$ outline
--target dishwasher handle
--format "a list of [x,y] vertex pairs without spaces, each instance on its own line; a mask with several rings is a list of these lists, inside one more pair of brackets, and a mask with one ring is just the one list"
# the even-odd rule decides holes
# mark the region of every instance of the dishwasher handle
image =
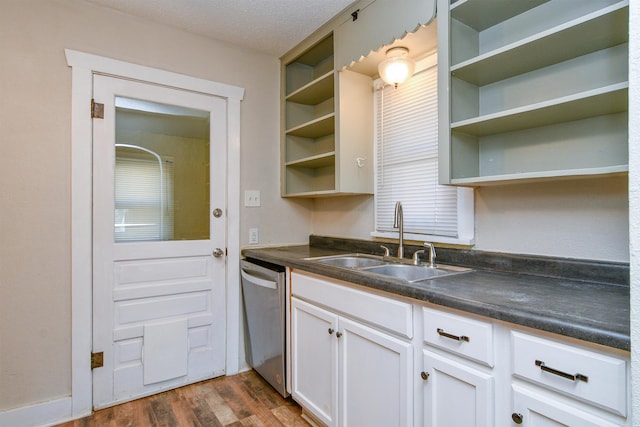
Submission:
[[242,278],[246,280],[255,285],[271,289],[277,289],[277,282],[263,279],[257,277],[252,275],[250,275],[243,270],[241,270],[241,274]]

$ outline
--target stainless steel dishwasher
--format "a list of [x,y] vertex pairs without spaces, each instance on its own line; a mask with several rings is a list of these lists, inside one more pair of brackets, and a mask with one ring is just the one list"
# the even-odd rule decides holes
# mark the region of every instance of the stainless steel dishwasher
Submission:
[[247,362],[283,396],[287,397],[285,372],[285,271],[284,267],[259,261],[241,260],[241,279],[244,305],[245,321],[245,341],[247,352]]

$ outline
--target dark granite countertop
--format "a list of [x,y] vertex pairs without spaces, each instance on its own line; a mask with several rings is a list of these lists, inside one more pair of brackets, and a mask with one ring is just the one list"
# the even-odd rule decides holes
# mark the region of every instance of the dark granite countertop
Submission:
[[630,350],[630,329],[629,286],[624,284],[602,283],[572,278],[545,276],[475,267],[474,272],[428,280],[411,284],[397,279],[368,274],[360,271],[324,265],[304,258],[359,252],[363,251],[305,245],[268,248],[244,249],[243,256],[295,268],[402,296],[453,308],[480,315],[571,337],[624,350]]

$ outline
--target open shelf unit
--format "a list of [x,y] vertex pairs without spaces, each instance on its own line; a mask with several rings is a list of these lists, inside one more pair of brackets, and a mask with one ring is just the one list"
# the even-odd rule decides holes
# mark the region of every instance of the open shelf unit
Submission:
[[335,83],[333,53],[333,36],[332,33],[305,51],[285,66],[285,80],[286,84],[285,107],[283,195],[301,195],[335,191],[335,179],[332,178],[335,173]]
[[[282,174],[281,193],[283,197],[320,197],[345,194],[371,194],[372,181],[371,166],[367,167],[364,175],[360,170],[354,171],[357,158],[366,158],[371,162],[372,156],[365,140],[370,133],[371,123],[361,117],[363,110],[366,116],[372,116],[371,108],[363,109],[361,105],[356,106],[361,100],[360,93],[368,93],[364,98],[371,97],[372,80],[348,71],[336,72],[334,65],[334,37],[332,32],[302,44],[282,59],[282,79],[284,91],[282,95]],[[365,129],[355,134],[354,129]],[[357,97],[348,96],[357,91]],[[346,96],[340,97],[340,92]]]
[[439,9],[449,13],[449,19],[439,19],[439,40],[448,40],[449,49],[440,49],[441,99],[450,102],[441,108],[440,121],[441,183],[475,186],[530,180],[545,180],[626,172],[628,168],[627,142],[628,78],[628,0],[524,0],[516,2],[509,0],[439,0]]

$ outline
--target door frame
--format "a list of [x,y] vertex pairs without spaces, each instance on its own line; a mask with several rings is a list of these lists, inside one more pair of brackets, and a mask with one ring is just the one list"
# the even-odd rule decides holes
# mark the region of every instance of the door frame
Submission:
[[80,417],[92,413],[92,379],[90,357],[92,349],[92,191],[92,120],[90,110],[93,91],[93,74],[101,74],[225,98],[227,105],[227,216],[226,302],[227,306],[226,349],[226,375],[238,373],[240,365],[240,290],[239,270],[240,248],[240,104],[244,96],[244,88],[229,85],[77,51],[65,49],[67,64],[72,68],[71,145],[71,347],[71,384],[72,418]]

